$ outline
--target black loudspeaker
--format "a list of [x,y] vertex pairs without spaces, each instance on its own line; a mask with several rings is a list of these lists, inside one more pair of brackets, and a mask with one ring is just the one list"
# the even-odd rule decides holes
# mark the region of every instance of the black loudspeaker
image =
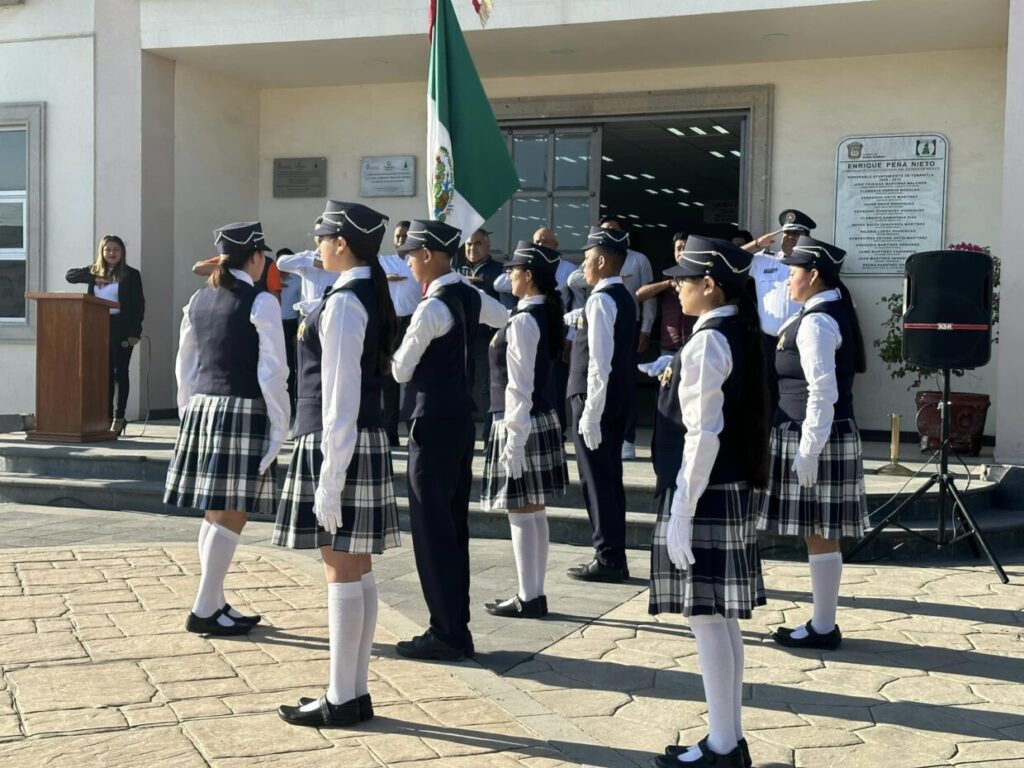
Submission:
[[979,367],[988,363],[991,355],[993,279],[993,259],[983,252],[952,250],[915,253],[908,258],[905,264],[903,357],[908,362],[935,369],[963,369]]

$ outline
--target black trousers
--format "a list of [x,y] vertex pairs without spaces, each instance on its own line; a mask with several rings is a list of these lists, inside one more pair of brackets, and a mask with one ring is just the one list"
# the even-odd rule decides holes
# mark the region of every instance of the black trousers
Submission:
[[430,628],[434,634],[454,647],[467,651],[471,646],[469,595],[470,578],[468,511],[472,481],[472,463],[475,427],[470,415],[451,418],[421,417],[411,421],[409,434],[408,485],[411,529],[417,570],[430,617]]
[[561,428],[563,442],[568,436],[569,422],[567,416],[567,405],[566,394],[569,370],[569,363],[559,354],[553,362],[548,383],[548,396],[550,401],[554,406]]
[[127,344],[127,335],[124,328],[124,324],[119,315],[110,315],[108,395],[108,419],[124,418],[130,389],[129,378],[129,370],[133,347]]
[[625,408],[608,403],[601,424],[602,440],[596,452],[586,448],[578,429],[585,402],[585,397],[578,395],[569,399],[572,416],[572,435],[585,504],[593,530],[592,542],[600,563],[617,567],[625,564],[625,519],[626,507],[621,450],[626,421]]
[[765,368],[766,376],[769,388],[769,405],[768,415],[771,419],[778,406],[779,400],[778,380],[775,365],[775,360],[776,348],[779,338],[762,332],[762,344],[765,360]]
[[[382,388],[382,400],[385,429],[389,438],[396,441],[399,436],[399,424],[401,408],[400,385],[390,374],[384,377]],[[410,324],[411,316],[398,318],[398,336],[395,346],[400,345]]]
[[282,324],[286,348],[287,360],[289,372],[287,384],[293,415],[295,411],[297,391],[296,388],[297,365],[296,354],[296,339],[298,326],[300,321],[297,317],[290,319],[283,319]]

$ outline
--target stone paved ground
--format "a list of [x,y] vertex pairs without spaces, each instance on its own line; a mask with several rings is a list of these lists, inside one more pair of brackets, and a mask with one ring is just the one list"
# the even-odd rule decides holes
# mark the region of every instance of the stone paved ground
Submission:
[[[0,611],[0,767],[180,766],[475,766],[642,765],[667,742],[687,742],[706,733],[706,712],[692,637],[681,620],[648,617],[643,584],[624,587],[546,622],[491,624],[475,617],[480,642],[493,649],[476,664],[420,664],[395,658],[393,642],[417,630],[423,610],[415,581],[401,578],[413,560],[408,546],[389,555],[379,569],[394,607],[383,606],[370,684],[379,716],[363,730],[319,731],[288,728],[272,713],[279,703],[322,692],[327,656],[322,578],[314,558],[266,547],[267,525],[251,523],[227,584],[231,603],[263,613],[268,623],[247,638],[207,640],[182,631],[196,584],[195,519],[48,509],[21,509],[0,505]],[[839,620],[847,639],[835,654],[783,652],[765,639],[773,626],[807,619],[807,567],[776,562],[768,565],[769,605],[743,626],[747,654],[746,727],[757,766],[992,766],[1024,766],[1024,559],[1004,557],[1014,585],[1002,586],[987,567],[847,566]],[[513,580],[506,541],[473,541],[475,575],[490,586]],[[519,634],[527,660],[517,661],[492,650]],[[583,556],[582,548],[555,547],[560,564]],[[553,571],[551,585],[566,590],[563,578]],[[569,592],[559,599],[574,608]]]

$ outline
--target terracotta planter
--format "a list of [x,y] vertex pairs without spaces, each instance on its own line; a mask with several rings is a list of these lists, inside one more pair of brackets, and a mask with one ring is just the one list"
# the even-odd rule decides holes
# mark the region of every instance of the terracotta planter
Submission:
[[[980,454],[987,413],[990,406],[990,397],[982,394],[952,392],[950,398],[951,402],[950,425],[950,446],[952,452],[976,456]],[[938,406],[943,393],[937,391],[918,391],[915,395],[915,401],[919,415],[916,423],[921,436],[920,445],[922,451],[934,451],[939,449],[941,432],[941,413]]]

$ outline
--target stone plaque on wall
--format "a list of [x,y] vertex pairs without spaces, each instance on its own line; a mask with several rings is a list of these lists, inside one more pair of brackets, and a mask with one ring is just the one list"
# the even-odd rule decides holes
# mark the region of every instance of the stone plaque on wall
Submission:
[[410,197],[415,195],[415,155],[379,156],[361,158],[360,197]]
[[323,157],[307,157],[305,158],[275,158],[273,162],[273,197],[278,198],[296,198],[317,197],[322,198],[327,196],[327,159]]
[[847,274],[902,274],[907,256],[917,252],[944,248],[948,144],[946,136],[934,133],[849,137],[840,142],[837,153],[836,200],[834,223],[835,243],[848,252],[843,272]]

